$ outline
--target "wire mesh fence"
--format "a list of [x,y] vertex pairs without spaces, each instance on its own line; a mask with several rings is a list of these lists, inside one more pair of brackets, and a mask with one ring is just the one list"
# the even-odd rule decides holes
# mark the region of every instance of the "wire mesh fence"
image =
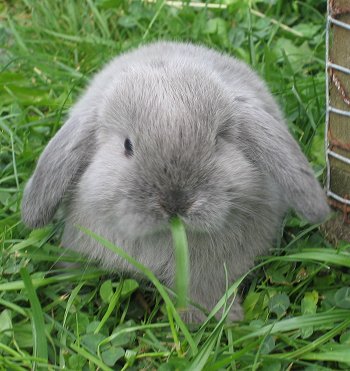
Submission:
[[340,209],[344,215],[344,221],[350,223],[350,121],[350,98],[349,94],[350,82],[350,2],[347,0],[328,0],[327,9],[326,47],[326,141],[327,181],[326,186],[330,204],[334,207]]

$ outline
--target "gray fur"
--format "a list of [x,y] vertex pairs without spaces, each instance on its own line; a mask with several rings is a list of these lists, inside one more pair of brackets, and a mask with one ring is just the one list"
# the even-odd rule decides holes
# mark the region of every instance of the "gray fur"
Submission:
[[[305,157],[288,131],[281,112],[262,80],[245,63],[203,47],[179,43],[161,42],[149,45],[115,58],[95,77],[84,95],[73,109],[67,122],[50,142],[40,158],[36,169],[25,189],[22,206],[22,218],[29,227],[39,227],[50,221],[63,198],[67,200],[65,210],[65,226],[62,245],[79,251],[97,260],[110,269],[122,272],[133,272],[133,267],[76,229],[76,225],[81,225],[112,241],[155,272],[164,283],[171,286],[174,278],[174,259],[168,223],[169,215],[178,212],[186,224],[189,242],[191,275],[190,298],[210,310],[225,291],[225,262],[230,283],[252,266],[255,258],[272,246],[283,217],[290,207],[312,222],[319,222],[327,216],[329,210],[323,193]],[[126,157],[123,146],[125,138],[131,138],[135,155]],[[188,321],[199,321],[203,317],[192,309],[187,316]],[[230,317],[236,319],[241,317],[241,308],[237,303]]]

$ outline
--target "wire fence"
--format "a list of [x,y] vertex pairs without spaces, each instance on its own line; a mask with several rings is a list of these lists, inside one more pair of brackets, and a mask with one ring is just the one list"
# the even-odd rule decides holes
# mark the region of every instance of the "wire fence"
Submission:
[[[350,76],[350,68],[341,65],[332,60],[330,56],[330,39],[334,28],[339,27],[349,32],[349,41],[350,39],[350,24],[349,24],[338,19],[347,14],[350,14],[350,5],[341,7],[337,5],[335,0],[328,0],[327,5],[326,47],[326,123],[325,137],[327,172],[327,184],[326,182],[327,194],[331,205],[343,211],[345,221],[350,223],[350,195],[346,194],[339,194],[332,190],[332,185],[331,178],[332,174],[331,169],[331,158],[338,160],[344,164],[350,165],[350,158],[345,156],[343,152],[350,152],[350,143],[344,143],[341,139],[335,137],[332,132],[332,124],[330,118],[331,114],[343,116],[349,119],[348,124],[350,124],[350,97],[339,76],[339,72]],[[342,101],[349,109],[349,110],[340,109],[332,105],[330,97],[330,86],[333,84]],[[339,149],[341,153],[334,151]],[[350,57],[349,64],[350,66]]]

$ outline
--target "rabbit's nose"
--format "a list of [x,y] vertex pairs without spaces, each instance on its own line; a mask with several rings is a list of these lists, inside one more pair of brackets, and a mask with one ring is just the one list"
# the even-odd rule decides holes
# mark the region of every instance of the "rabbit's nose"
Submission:
[[181,215],[185,214],[189,207],[189,204],[188,199],[186,195],[183,191],[175,189],[174,190],[170,190],[166,195],[165,197],[160,200],[160,205],[169,215],[170,216]]

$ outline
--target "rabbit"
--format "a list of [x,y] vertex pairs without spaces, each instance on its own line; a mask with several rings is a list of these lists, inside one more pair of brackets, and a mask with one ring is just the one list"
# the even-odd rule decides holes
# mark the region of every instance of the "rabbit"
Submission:
[[[227,280],[229,284],[251,268],[256,257],[272,247],[287,211],[292,209],[313,224],[323,221],[330,212],[325,195],[304,155],[288,130],[280,109],[262,79],[244,62],[206,47],[187,43],[159,41],[138,48],[116,57],[95,76],[86,91],[72,109],[66,122],[50,141],[39,159],[36,169],[25,187],[21,209],[23,222],[30,228],[38,228],[50,222],[61,204],[64,211],[64,229],[61,243],[63,247],[76,250],[114,271],[137,275],[135,268],[76,227],[83,226],[111,241],[153,271],[166,286],[173,287],[175,265],[169,219],[177,214],[185,224],[189,247],[190,272],[189,297],[209,312],[225,292]],[[184,313],[185,321],[196,323],[203,321],[205,315],[194,306]],[[232,321],[243,319],[242,305],[237,301],[232,307],[229,316]]]

